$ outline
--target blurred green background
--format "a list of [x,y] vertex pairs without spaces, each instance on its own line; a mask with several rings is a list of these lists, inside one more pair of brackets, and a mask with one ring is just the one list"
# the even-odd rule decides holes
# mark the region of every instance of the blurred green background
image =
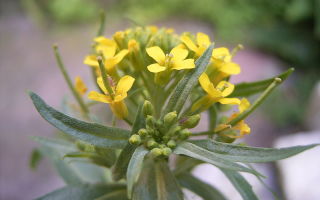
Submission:
[[[293,76],[272,95],[257,113],[248,121],[252,128],[252,137],[245,138],[248,144],[258,146],[271,146],[279,136],[313,129],[307,122],[312,116],[307,117],[314,87],[320,76],[320,0],[280,0],[274,1],[264,0],[142,0],[0,0],[0,94],[6,94],[1,100],[0,110],[1,114],[0,123],[1,138],[0,151],[1,160],[0,177],[0,199],[21,199],[18,190],[29,192],[23,199],[30,199],[50,191],[63,183],[50,171],[46,170],[50,164],[46,163],[39,167],[40,172],[32,173],[27,168],[28,157],[35,143],[25,136],[35,135],[48,136],[55,130],[39,117],[25,94],[25,90],[30,89],[40,93],[50,104],[59,107],[62,98],[68,91],[57,68],[51,52],[51,44],[58,42],[66,64],[72,76],[82,75],[87,83],[91,82],[88,67],[82,64],[82,59],[88,52],[97,28],[99,11],[106,10],[107,18],[107,37],[114,32],[131,26],[156,24],[175,27],[177,32],[190,31],[194,33],[201,31],[209,34],[218,46],[225,45],[232,48],[239,43],[245,45],[245,50],[239,52],[235,59],[243,69],[243,73],[234,79],[234,82],[252,81],[272,76],[292,66],[297,70]],[[34,184],[35,189],[27,191],[30,183]],[[277,181],[273,180],[270,184],[277,188]],[[45,179],[47,184],[41,184]]]

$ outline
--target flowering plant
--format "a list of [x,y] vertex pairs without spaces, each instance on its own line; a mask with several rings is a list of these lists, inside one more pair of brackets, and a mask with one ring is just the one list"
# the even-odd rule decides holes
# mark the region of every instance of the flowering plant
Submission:
[[[110,40],[102,35],[104,24],[102,19],[100,30],[94,41],[92,52],[84,58],[84,63],[91,67],[97,88],[87,93],[87,86],[78,76],[73,84],[67,73],[56,45],[54,49],[58,64],[79,106],[67,114],[60,112],[46,104],[37,94],[30,92],[30,96],[37,110],[44,119],[61,131],[61,136],[54,139],[34,137],[40,144],[40,153],[50,157],[67,186],[44,196],[39,199],[99,199],[172,200],[185,199],[181,188],[186,188],[204,199],[227,199],[217,189],[193,176],[190,171],[200,163],[209,163],[219,168],[233,184],[244,199],[258,199],[250,185],[239,172],[251,173],[259,178],[264,177],[248,164],[274,161],[289,157],[315,146],[316,145],[300,146],[278,149],[250,147],[234,143],[235,140],[250,134],[250,126],[243,120],[255,110],[274,89],[292,73],[291,69],[275,77],[257,82],[234,84],[229,82],[230,75],[240,74],[240,66],[232,61],[233,56],[241,48],[241,44],[231,51],[224,47],[215,48],[209,37],[202,32],[195,35],[190,33],[176,34],[173,29],[159,28],[154,26],[138,27],[116,32]],[[114,117],[111,126],[103,125],[90,110],[95,101],[108,104]],[[208,130],[203,132],[195,132],[191,129],[197,126],[203,112],[208,112]],[[235,106],[239,110],[227,117],[224,106],[230,107]],[[245,97],[258,93],[262,93],[252,104]],[[121,120],[128,124],[130,129],[116,127],[116,122]],[[80,112],[77,119],[70,116]]]

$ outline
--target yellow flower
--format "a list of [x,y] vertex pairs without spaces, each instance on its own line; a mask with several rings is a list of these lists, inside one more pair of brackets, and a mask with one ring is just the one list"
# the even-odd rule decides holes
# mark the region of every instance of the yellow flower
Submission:
[[85,84],[81,78],[82,77],[77,76],[75,79],[75,88],[76,90],[80,95],[84,95],[86,93],[87,89],[86,85]]
[[134,39],[130,39],[128,43],[128,48],[129,52],[135,52],[139,51],[139,43]]
[[173,48],[169,54],[165,55],[165,54],[161,48],[157,46],[155,46],[146,49],[148,55],[154,59],[157,63],[152,64],[148,66],[147,67],[150,72],[157,73],[162,72],[166,70],[174,70],[191,69],[195,67],[194,60],[195,59],[185,59],[188,55],[188,51],[179,47],[177,47]]
[[243,98],[240,103],[239,108],[238,106],[239,112],[232,114],[231,117],[230,116],[225,124],[221,124],[216,127],[215,132],[218,132],[222,130],[227,129],[220,134],[231,138],[240,138],[244,136],[245,135],[250,134],[251,130],[249,126],[242,120],[232,127],[228,123],[238,116],[238,115],[246,110],[250,107],[250,102],[245,98]]
[[239,65],[233,62],[232,61],[232,56],[227,48],[223,47],[219,48],[217,48],[213,49],[212,57],[213,61],[213,66],[217,68],[220,71],[228,75],[234,75],[239,74],[241,70]]
[[199,82],[202,88],[206,91],[207,95],[201,98],[193,105],[191,110],[194,111],[198,110],[201,111],[205,110],[211,106],[214,103],[218,102],[222,104],[240,104],[240,100],[237,98],[225,98],[232,93],[234,89],[234,85],[226,81],[222,81],[217,84],[216,88],[211,81],[210,83],[210,80],[206,73],[203,73],[199,78]]
[[181,36],[181,40],[188,48],[194,52],[195,52],[196,56],[196,57],[200,57],[209,46],[211,43],[209,36],[203,33],[199,32],[196,36],[196,44],[192,41],[190,37],[186,35]]
[[[117,44],[112,40],[102,37],[97,37],[99,38],[95,38],[95,42],[97,42],[95,49],[97,53],[102,54],[105,66],[107,71],[111,74],[113,74],[115,69],[115,66],[122,61],[123,58],[128,54],[128,50],[126,49],[122,50],[116,54]],[[99,67],[99,64],[97,60],[97,55],[90,55],[85,57],[84,64],[97,68]]]
[[127,96],[127,92],[129,91],[133,84],[135,80],[133,77],[126,75],[120,79],[117,85],[114,83],[112,79],[109,80],[111,88],[113,92],[113,94],[109,94],[109,93],[104,84],[103,81],[102,77],[97,77],[97,82],[99,86],[104,93],[104,94],[99,93],[95,91],[91,91],[88,95],[88,98],[92,100],[99,101],[104,103],[108,103],[113,113],[120,119],[126,118],[128,116],[128,112],[126,104],[125,105],[124,100]]

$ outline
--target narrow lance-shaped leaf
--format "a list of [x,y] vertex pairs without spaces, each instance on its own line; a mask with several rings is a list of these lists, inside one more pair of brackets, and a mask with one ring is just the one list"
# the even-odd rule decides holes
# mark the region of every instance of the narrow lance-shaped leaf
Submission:
[[142,146],[139,146],[134,152],[130,160],[127,171],[127,189],[128,197],[131,198],[132,193],[132,189],[139,176],[143,165],[143,161],[145,156],[149,151]]
[[231,170],[240,171],[246,172],[261,176],[258,172],[228,160],[221,157],[221,155],[211,152],[203,148],[191,143],[187,142],[183,142],[178,145],[178,147],[173,151],[175,152],[173,153],[186,155],[194,158],[214,165],[218,167]]
[[30,96],[36,108],[42,117],[46,120],[51,124],[63,132],[76,138],[94,145],[107,148],[122,148],[126,145],[130,132],[126,130],[118,128],[104,126],[96,123],[90,123],[79,120],[68,116],[62,113],[47,105],[39,96],[34,93],[30,92]]
[[238,191],[244,200],[258,200],[258,198],[252,189],[252,187],[246,180],[239,172],[223,169],[221,169],[222,171],[227,177],[234,186]]
[[246,83],[247,82],[236,84],[233,93],[228,96],[231,97],[240,97],[253,95],[260,92],[264,91],[273,81],[275,78],[279,78],[284,81],[285,80],[289,77],[294,70],[294,68],[290,68],[290,69],[279,75],[272,78],[259,81]]
[[162,116],[165,116],[163,115],[172,111],[177,111],[179,114],[189,96],[189,95],[195,86],[198,82],[198,79],[202,73],[206,70],[208,64],[209,64],[212,53],[212,51],[214,46],[212,43],[202,55],[195,63],[195,69],[189,71],[179,82],[172,94],[167,105],[162,114]]
[[143,172],[140,176],[136,185],[135,184],[132,200],[140,200],[144,199],[149,200],[183,200],[183,194],[175,178],[171,172],[166,161],[162,159],[155,160],[151,159],[146,159],[146,162],[144,163]]
[[235,162],[252,163],[270,162],[279,160],[287,158],[317,146],[317,144],[308,145],[304,146],[297,146],[277,149],[273,148],[262,148],[243,146],[218,142],[207,139],[203,140],[195,140],[189,141],[192,143],[211,152],[221,155],[219,157]]
[[188,173],[185,173],[178,176],[177,179],[182,187],[188,189],[193,192],[199,196],[203,198],[203,200],[226,200],[226,199],[220,191],[214,187],[200,180]]
[[[131,158],[137,146],[129,143],[127,143],[123,150],[121,152],[115,164],[112,175],[114,180],[117,181],[124,177],[126,174],[127,169]],[[131,135],[134,134],[136,134],[140,129],[145,127],[145,119],[142,112],[143,103],[141,103],[138,108],[134,123],[132,128]]]

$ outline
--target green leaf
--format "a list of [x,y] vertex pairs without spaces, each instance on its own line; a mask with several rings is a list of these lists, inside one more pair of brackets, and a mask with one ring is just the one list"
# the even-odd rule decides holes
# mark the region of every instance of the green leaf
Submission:
[[135,185],[132,200],[183,200],[183,194],[175,178],[171,172],[166,161],[164,160],[158,160],[146,159],[145,163],[144,161],[143,172],[140,176],[137,183]]
[[76,158],[86,158],[92,160],[95,164],[106,167],[111,167],[114,163],[114,161],[105,156],[105,157],[97,155],[96,153],[88,152],[72,152],[67,154],[63,157]]
[[218,142],[208,139],[203,140],[195,140],[189,141],[192,143],[211,152],[221,155],[219,157],[235,162],[251,163],[270,162],[287,158],[317,146],[317,144],[302,146],[297,146],[277,149],[273,148],[262,148],[243,146],[237,145]]
[[130,132],[126,130],[118,128],[104,126],[99,124],[93,123],[84,122],[68,116],[62,113],[47,105],[39,96],[34,93],[30,92],[30,96],[36,108],[42,117],[46,120],[51,124],[63,132],[72,136],[78,139],[89,143],[98,146],[108,148],[122,148],[126,145]]
[[33,170],[36,170],[40,162],[43,158],[42,154],[41,153],[38,149],[34,149],[31,154],[30,157],[29,163],[29,167]]
[[235,171],[228,170],[224,169],[221,169],[222,171],[227,177],[234,186],[238,191],[244,200],[258,200],[258,197],[257,197],[252,189],[252,187],[241,174]]
[[[117,181],[124,177],[125,176],[127,171],[128,165],[133,154],[136,148],[136,146],[129,143],[127,143],[127,144],[121,152],[115,164],[112,175],[114,180]],[[145,119],[142,111],[143,103],[143,101],[139,106],[132,129],[131,134],[136,134],[140,129],[145,127]]]
[[173,151],[175,152],[173,153],[186,155],[194,158],[214,165],[218,167],[231,170],[247,172],[261,176],[260,174],[253,170],[233,162],[223,158],[222,157],[221,155],[211,152],[203,148],[191,143],[187,142],[183,142],[178,145],[178,147]]
[[188,172],[190,172],[193,168],[202,163],[204,163],[201,161],[187,156],[181,155],[183,156],[178,156],[176,159],[176,166],[174,172],[174,173],[176,176],[183,173]]
[[131,198],[132,192],[133,187],[139,176],[143,165],[144,158],[147,154],[149,151],[142,146],[141,146],[137,148],[136,148],[130,160],[127,171],[127,190],[129,198]]
[[90,163],[70,162],[70,158],[63,159],[64,155],[72,152],[77,151],[77,149],[74,144],[60,139],[45,138],[39,137],[33,137],[34,140],[41,144],[39,148],[40,152],[45,156],[48,157],[53,164],[59,174],[67,184],[74,185],[81,185],[87,183],[93,183],[104,182],[106,181],[104,177],[105,172],[104,169]]
[[177,111],[179,114],[182,109],[189,95],[198,82],[198,79],[202,73],[206,70],[208,64],[209,64],[212,53],[212,51],[214,46],[212,43],[207,49],[195,63],[195,69],[191,70],[186,74],[184,78],[180,80],[172,94],[166,107],[164,111],[162,116],[172,111]]
[[255,82],[246,83],[246,82],[235,85],[235,88],[232,94],[227,97],[241,97],[253,95],[263,91],[267,89],[269,85],[273,82],[275,78],[279,78],[283,81],[287,79],[291,74],[294,70],[294,68],[290,68],[290,69],[283,73],[276,76],[272,78],[259,81]]
[[127,197],[127,193],[126,189],[121,189],[123,190],[117,190],[106,194],[100,197],[95,199],[96,200],[130,200]]
[[185,173],[178,176],[177,179],[182,187],[186,188],[193,192],[199,196],[203,198],[203,200],[226,200],[226,199],[220,191],[214,187],[202,181],[188,173]]
[[100,197],[111,192],[117,191],[126,189],[124,184],[110,184],[108,185],[90,185],[70,186],[66,186],[60,189],[54,191],[42,197],[35,199],[38,200],[92,200],[96,198]]

